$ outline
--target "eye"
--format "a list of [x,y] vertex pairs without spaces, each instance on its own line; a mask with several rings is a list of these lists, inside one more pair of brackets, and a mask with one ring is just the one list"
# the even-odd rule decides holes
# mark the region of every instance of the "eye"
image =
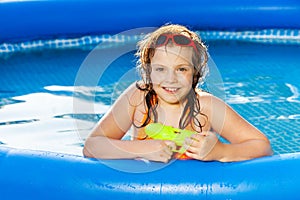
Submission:
[[164,67],[157,65],[159,66],[153,66],[154,71],[161,72],[162,72],[166,69]]
[[177,71],[181,72],[185,72],[190,70],[190,67],[188,66],[182,66],[178,68]]
[[155,68],[155,71],[161,72],[165,70],[164,69],[163,67],[157,67],[159,68]]
[[187,71],[187,69],[183,67],[182,67],[177,70],[182,72],[184,71]]

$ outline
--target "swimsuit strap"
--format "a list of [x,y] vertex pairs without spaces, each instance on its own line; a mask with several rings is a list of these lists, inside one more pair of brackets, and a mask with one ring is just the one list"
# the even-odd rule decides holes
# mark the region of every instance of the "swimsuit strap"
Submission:
[[[148,137],[144,130],[145,127],[144,127],[140,129],[137,134],[136,139],[140,140],[151,139],[149,138]],[[143,116],[143,118],[142,122],[144,122],[147,118],[147,114],[146,112]],[[153,121],[154,120],[150,119],[150,123],[153,123]]]

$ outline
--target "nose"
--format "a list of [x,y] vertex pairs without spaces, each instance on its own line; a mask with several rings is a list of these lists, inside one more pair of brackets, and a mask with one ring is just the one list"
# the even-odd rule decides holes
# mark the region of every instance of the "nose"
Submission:
[[177,75],[175,70],[169,69],[167,74],[165,82],[166,81],[171,83],[176,82],[177,82]]

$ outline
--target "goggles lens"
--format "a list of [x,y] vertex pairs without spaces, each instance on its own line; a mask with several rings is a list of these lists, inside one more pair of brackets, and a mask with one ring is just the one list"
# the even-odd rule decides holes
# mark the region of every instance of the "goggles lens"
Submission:
[[156,45],[154,46],[158,47],[166,45],[170,39],[171,39],[174,44],[178,46],[182,46],[184,47],[189,46],[193,47],[196,52],[198,52],[198,51],[193,40],[186,36],[178,34],[164,34],[159,36],[156,42]]

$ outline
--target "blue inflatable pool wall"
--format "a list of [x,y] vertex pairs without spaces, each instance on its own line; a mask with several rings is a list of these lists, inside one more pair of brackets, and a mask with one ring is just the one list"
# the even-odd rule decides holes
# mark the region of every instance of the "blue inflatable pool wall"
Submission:
[[1,26],[0,33],[0,43],[11,41],[16,41],[41,38],[72,36],[105,33],[111,33],[115,34],[129,29],[145,27],[157,27],[169,22],[182,24],[196,30],[206,29],[219,30],[235,30],[275,28],[283,28],[298,29],[300,26],[300,5],[299,1],[291,0],[275,0],[271,1],[251,0],[242,0],[238,1],[232,0],[193,0],[186,2],[178,0],[155,0],[147,1],[129,0],[125,1],[119,0],[30,0],[19,1],[13,0],[9,1],[0,2],[0,22]]
[[[162,163],[148,162],[133,160],[108,160],[98,161],[77,156],[28,150],[15,149],[2,146],[0,150],[0,199],[127,199],[213,199],[290,199],[297,198],[300,181],[300,153],[277,155],[243,162],[229,163],[190,161],[175,161],[166,166]],[[202,30],[242,30],[265,29],[271,28],[300,29],[300,2],[289,0],[264,1],[256,0],[227,1],[219,0],[196,0],[187,2],[178,0],[166,1],[157,0],[145,1],[130,0],[126,1],[116,0],[105,1],[93,0],[26,0],[24,1],[6,1],[0,2],[0,44],[47,38],[58,38],[107,33],[112,34],[135,28],[148,27],[156,27],[170,22],[186,25],[193,29]],[[140,173],[130,173],[134,171]]]
[[[257,159],[249,161],[233,163],[203,162],[193,160],[187,161],[176,161],[155,171],[147,172],[147,170],[160,167],[164,165],[160,163],[146,163],[142,161],[128,160],[112,161],[114,160],[100,161],[92,160],[80,157],[46,152],[40,152],[7,148],[0,148],[1,199],[249,199],[293,199],[298,196],[298,192],[300,181],[299,169],[300,165],[300,154],[287,154]],[[114,169],[114,167],[125,170],[136,170],[141,173],[129,173]]]

